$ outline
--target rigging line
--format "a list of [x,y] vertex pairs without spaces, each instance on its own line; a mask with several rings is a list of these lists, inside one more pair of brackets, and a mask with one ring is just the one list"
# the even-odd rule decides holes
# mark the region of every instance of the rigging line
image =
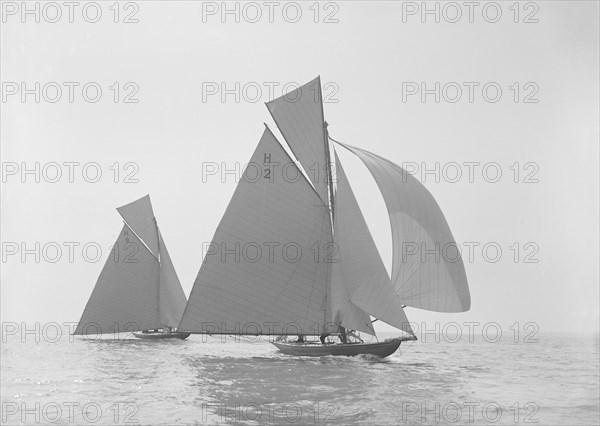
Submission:
[[327,134],[327,136],[328,138],[335,143],[337,143],[339,145],[352,152],[349,148],[346,147],[346,145],[336,140],[329,135],[329,131]]
[[400,347],[400,352],[403,357],[409,349],[412,348],[412,347],[416,340],[413,340],[409,343],[411,344],[407,347],[405,348],[404,353]]

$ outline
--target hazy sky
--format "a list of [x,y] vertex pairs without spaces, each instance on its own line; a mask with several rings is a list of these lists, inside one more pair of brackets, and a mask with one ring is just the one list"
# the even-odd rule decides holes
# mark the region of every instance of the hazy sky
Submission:
[[[332,138],[373,151],[400,165],[417,168],[417,175],[437,199],[463,252],[473,302],[469,313],[439,314],[407,308],[411,321],[497,322],[506,330],[514,323],[537,322],[540,331],[599,331],[598,220],[599,97],[599,31],[597,2],[553,1],[520,4],[518,16],[512,2],[500,2],[501,16],[486,1],[478,4],[469,23],[469,10],[459,2],[461,19],[453,24],[457,10],[439,4],[440,20],[420,13],[421,2],[339,2],[298,4],[303,14],[295,24],[296,6],[281,1],[269,21],[269,8],[262,2],[240,7],[240,17],[221,14],[221,3],[137,2],[116,14],[110,3],[101,3],[102,15],[94,24],[95,10],[80,3],[70,24],[66,6],[58,23],[53,23],[57,10],[40,5],[40,24],[33,15],[21,15],[20,2],[3,7],[1,37],[1,81],[2,232],[1,321],[78,321],[122,223],[115,208],[150,193],[158,222],[187,296],[202,262],[202,242],[209,242],[235,188],[234,176],[204,176],[203,164],[224,162],[229,169],[248,162],[266,123],[278,134],[264,103],[269,100],[269,85],[279,97],[286,83],[303,84],[320,74],[325,98],[325,115]],[[392,262],[389,223],[383,200],[366,168],[348,152],[337,149],[388,270]],[[93,100],[97,86],[103,91],[97,103],[86,101],[81,90],[86,84],[86,97]],[[34,170],[38,162],[40,183],[33,172],[22,176],[23,167]],[[421,99],[421,82],[433,92]],[[40,82],[40,103],[35,102],[35,83]],[[437,163],[440,173],[420,174],[424,167],[434,171]],[[440,102],[435,103],[435,82],[439,82]],[[100,258],[93,262],[97,245],[104,250]],[[23,103],[21,89],[33,89]],[[222,83],[231,93],[221,100]],[[62,87],[62,96],[55,103],[56,87]],[[35,258],[35,242],[39,243],[39,263]],[[73,86],[73,102],[69,101],[68,85]],[[22,259],[22,248],[34,251]],[[97,168],[103,175],[92,184]],[[74,245],[71,263],[67,245]],[[140,22],[122,23],[127,16]],[[82,246],[91,246],[85,258]]]

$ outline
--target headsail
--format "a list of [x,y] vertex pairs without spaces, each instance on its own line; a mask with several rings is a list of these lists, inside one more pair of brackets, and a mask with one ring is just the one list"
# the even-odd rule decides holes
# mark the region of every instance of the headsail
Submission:
[[[334,257],[337,257],[336,262],[332,263],[331,292],[331,323],[336,326],[331,329],[336,332],[338,324],[343,326],[343,327],[373,335],[375,334],[369,314],[364,311],[351,302],[349,289],[345,283],[345,277],[342,268],[342,262],[339,258],[339,250],[335,249],[338,254]],[[335,243],[335,247],[339,247],[339,243]]]
[[160,325],[172,328],[178,327],[184,311],[187,300],[164,242],[162,235],[159,230],[160,275],[159,311],[160,319]]
[[443,213],[434,198],[424,186],[408,172],[390,161],[368,151],[337,142],[359,157],[371,172],[384,198],[390,218],[393,242],[393,256],[392,279],[396,292],[403,304],[417,308],[440,312],[462,312],[470,309],[470,295],[464,265],[459,251]]
[[149,195],[147,195],[139,199],[126,205],[117,208],[117,210],[126,222],[131,228],[142,240],[148,247],[154,255],[158,257],[158,239],[155,219]]
[[339,158],[335,154],[337,187],[335,217],[334,224],[334,237],[339,248],[339,256],[344,285],[347,287],[351,303],[375,317],[408,333],[413,334],[408,320],[403,310],[402,304],[395,292],[392,284],[347,178]]
[[142,243],[131,229],[125,224],[114,245],[99,277],[74,334],[95,334],[129,332],[156,328],[160,326],[157,298],[159,283],[160,268],[158,260]]
[[210,244],[205,246],[206,254],[190,295],[179,329],[195,333],[236,334],[294,334],[317,335],[321,333],[328,317],[327,287],[330,277],[330,264],[323,261],[323,246],[331,240],[331,223],[328,211],[311,185],[302,174],[268,128],[266,128]]
[[328,191],[326,167],[327,163],[325,147],[326,139],[325,134],[320,76],[306,84],[266,104],[276,124],[293,153],[301,164],[324,203],[328,200]]

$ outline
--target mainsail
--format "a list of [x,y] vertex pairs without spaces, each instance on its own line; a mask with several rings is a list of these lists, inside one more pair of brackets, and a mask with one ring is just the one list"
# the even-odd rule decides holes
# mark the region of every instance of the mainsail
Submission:
[[321,334],[329,317],[327,296],[331,264],[324,261],[327,243],[331,243],[331,222],[327,207],[267,127],[238,185],[210,244],[205,247],[206,254],[190,295],[179,329],[195,333],[236,334],[293,334],[316,335]]
[[306,172],[322,201],[326,204],[329,197],[327,179],[327,160],[325,143],[327,139],[325,135],[320,77],[318,77],[306,84],[266,104],[276,124],[288,145]]
[[145,246],[128,225],[125,224],[117,239],[103,268],[87,304],[74,334],[78,335],[129,332],[155,328],[160,326],[157,303],[159,285],[160,267],[158,260]]
[[470,309],[470,297],[465,268],[459,251],[444,215],[431,193],[414,177],[399,166],[384,158],[365,150],[337,142],[358,156],[365,164],[373,176],[385,200],[391,224],[393,249],[392,279],[396,292],[403,304],[417,308],[440,312],[462,312]]
[[186,298],[161,235],[156,224],[149,196],[145,197],[117,209],[124,219],[125,223],[99,277],[74,334],[95,334],[129,332],[167,327],[176,328],[186,305]]

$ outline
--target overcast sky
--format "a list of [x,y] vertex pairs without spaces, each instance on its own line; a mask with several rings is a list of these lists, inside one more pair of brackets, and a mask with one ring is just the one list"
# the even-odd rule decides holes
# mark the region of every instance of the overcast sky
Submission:
[[[1,51],[2,234],[1,321],[78,321],[122,223],[115,208],[150,193],[157,220],[187,296],[202,262],[202,244],[210,241],[235,188],[234,176],[203,175],[203,164],[246,165],[266,123],[278,134],[263,102],[281,95],[284,84],[291,89],[320,75],[323,85],[325,115],[332,138],[372,151],[412,170],[437,199],[463,252],[472,301],[469,313],[439,314],[408,308],[406,313],[411,321],[499,322],[505,330],[513,323],[537,322],[540,331],[598,331],[599,315],[598,225],[599,89],[598,2],[537,2],[511,9],[512,2],[500,2],[501,17],[495,7],[481,1],[470,18],[467,6],[440,8],[439,24],[433,14],[421,16],[421,2],[333,2],[313,7],[311,2],[299,4],[303,15],[296,19],[297,6],[282,2],[271,11],[261,2],[241,8],[238,23],[234,14],[222,15],[221,3],[159,2],[122,3],[118,15],[104,3],[97,23],[93,7],[74,8],[71,24],[66,6],[55,24],[57,10],[40,5],[40,24],[33,15],[21,15],[20,2],[3,7]],[[337,149],[388,270],[391,265],[391,244],[386,207],[368,171],[351,153]],[[21,258],[23,248],[34,250],[39,242],[39,263],[33,253]],[[23,166],[33,170],[39,162],[39,183],[34,173],[22,175]],[[35,83],[40,82],[40,103],[35,103]],[[421,99],[422,82],[432,93]],[[77,244],[70,262],[67,244]],[[22,102],[22,88],[34,90]],[[92,102],[98,86],[103,91],[97,102]],[[94,246],[104,251],[95,263]],[[436,169],[440,172],[422,175],[423,168]],[[68,84],[73,88],[73,102],[69,101]],[[92,184],[98,168],[103,175]],[[223,103],[222,88],[230,90]],[[85,258],[82,246],[91,246]],[[440,100],[435,103],[436,81]],[[59,100],[56,85],[63,89]]]

